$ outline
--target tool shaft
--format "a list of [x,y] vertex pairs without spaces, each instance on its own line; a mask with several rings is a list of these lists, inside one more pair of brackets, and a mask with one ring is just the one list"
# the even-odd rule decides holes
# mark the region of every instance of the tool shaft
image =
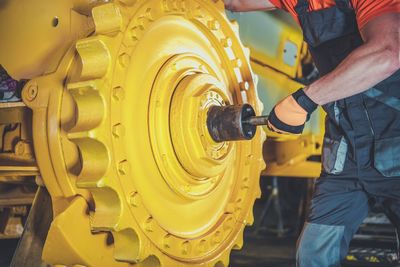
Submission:
[[250,124],[255,126],[266,125],[267,125],[268,117],[269,116],[252,116],[244,121],[244,123]]

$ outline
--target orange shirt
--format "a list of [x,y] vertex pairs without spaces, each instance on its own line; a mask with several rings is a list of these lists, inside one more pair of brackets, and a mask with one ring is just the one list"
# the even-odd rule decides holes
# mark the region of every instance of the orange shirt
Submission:
[[[362,29],[370,20],[379,16],[386,13],[396,12],[400,13],[400,0],[350,0],[351,3],[356,13],[357,20],[359,29]],[[297,4],[298,0],[271,0],[269,1],[278,8],[283,9],[287,11],[298,21],[296,12],[294,8]],[[331,7],[335,5],[335,0],[308,0],[310,7],[309,11],[313,11],[327,8]]]

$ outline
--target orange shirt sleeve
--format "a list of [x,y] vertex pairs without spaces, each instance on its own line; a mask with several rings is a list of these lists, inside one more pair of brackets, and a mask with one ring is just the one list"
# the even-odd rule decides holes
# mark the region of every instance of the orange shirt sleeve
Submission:
[[284,0],[269,0],[274,6],[280,9],[288,10],[285,7]]
[[353,7],[355,10],[359,29],[362,29],[368,22],[377,17],[384,14],[389,13],[395,12],[400,13],[400,0],[352,0]]

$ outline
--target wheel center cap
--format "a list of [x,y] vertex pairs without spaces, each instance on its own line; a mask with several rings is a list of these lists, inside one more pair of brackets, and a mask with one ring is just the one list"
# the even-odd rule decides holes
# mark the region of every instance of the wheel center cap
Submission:
[[170,58],[163,66],[159,72],[153,86],[150,107],[149,130],[154,153],[160,172],[170,188],[180,195],[190,199],[204,198],[215,189],[224,176],[228,166],[229,160],[234,144],[229,142],[221,143],[214,142],[209,134],[206,123],[208,110],[212,106],[221,106],[230,104],[228,89],[216,77],[215,71],[203,60],[194,55],[182,54]]
[[181,80],[175,90],[172,101],[170,117],[170,125],[173,145],[177,156],[183,168],[197,180],[206,180],[216,176],[225,168],[224,163],[230,149],[230,143],[215,143],[209,136],[206,124],[208,109],[212,106],[223,106],[228,101],[225,96],[224,92],[220,89],[222,86],[214,77],[209,74],[203,73],[199,73],[187,76]]

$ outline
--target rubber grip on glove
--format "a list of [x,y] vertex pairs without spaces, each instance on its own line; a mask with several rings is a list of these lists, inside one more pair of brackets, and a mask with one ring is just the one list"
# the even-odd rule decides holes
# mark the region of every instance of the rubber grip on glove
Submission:
[[304,124],[302,125],[295,126],[289,125],[283,122],[279,119],[275,113],[275,108],[273,108],[269,115],[268,119],[273,126],[280,130],[284,132],[295,134],[301,134],[304,128]]

